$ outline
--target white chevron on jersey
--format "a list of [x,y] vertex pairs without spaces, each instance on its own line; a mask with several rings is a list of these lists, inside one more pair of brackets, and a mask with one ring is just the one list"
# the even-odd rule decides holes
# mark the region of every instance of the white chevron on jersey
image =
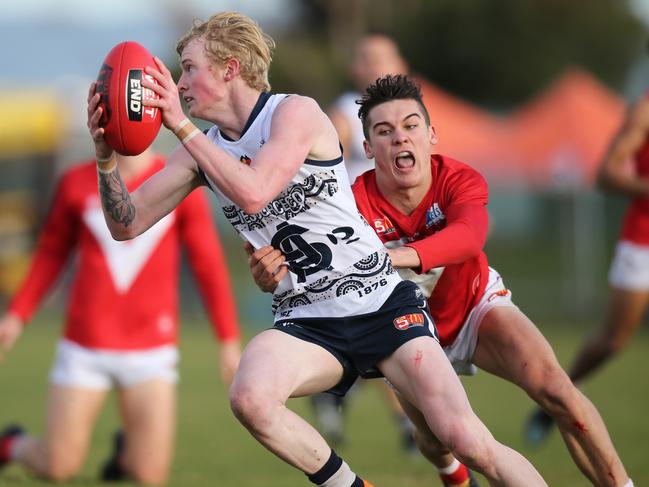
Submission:
[[117,290],[120,294],[124,294],[128,291],[142,269],[153,253],[155,249],[173,223],[175,218],[173,212],[163,218],[145,232],[134,239],[126,241],[115,241],[109,231],[101,208],[92,204],[83,211],[83,219],[87,226],[95,237],[106,261],[109,272]]

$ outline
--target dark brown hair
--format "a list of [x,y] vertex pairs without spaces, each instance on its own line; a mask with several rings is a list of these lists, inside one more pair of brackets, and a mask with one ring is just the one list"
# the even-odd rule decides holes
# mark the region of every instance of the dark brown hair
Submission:
[[418,85],[406,75],[386,75],[368,86],[363,94],[361,99],[355,102],[360,105],[358,114],[363,126],[363,132],[366,139],[369,139],[369,113],[371,109],[383,103],[395,100],[404,99],[411,99],[416,101],[420,106],[422,110],[426,124],[430,126],[430,118],[427,110],[422,100],[421,92]]

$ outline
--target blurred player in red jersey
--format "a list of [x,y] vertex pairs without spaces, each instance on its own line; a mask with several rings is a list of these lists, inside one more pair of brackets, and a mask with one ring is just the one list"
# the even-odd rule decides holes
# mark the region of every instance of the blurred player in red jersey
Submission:
[[[47,292],[62,273],[73,252],[78,258],[69,298],[66,322],[50,377],[45,435],[41,438],[29,436],[18,426],[7,427],[0,441],[0,466],[13,460],[43,478],[63,482],[78,472],[86,456],[94,423],[110,388],[114,385],[118,389],[123,435],[116,435],[114,455],[104,466],[101,476],[108,481],[127,476],[146,484],[160,485],[166,481],[172,456],[175,432],[175,385],[177,381],[178,285],[181,246],[185,249],[215,333],[221,343],[220,352],[221,377],[226,383],[230,382],[238,365],[240,352],[238,320],[227,267],[205,195],[196,191],[145,234],[130,242],[118,242],[112,239],[105,222],[98,193],[96,164],[93,160],[70,169],[63,175],[56,191],[50,213],[43,227],[30,271],[0,322],[0,352],[10,350]],[[133,190],[164,166],[164,160],[146,152],[138,157],[118,157],[126,186]]]
[[[621,232],[609,273],[610,296],[605,320],[600,330],[587,339],[578,353],[569,371],[572,382],[579,384],[624,349],[640,325],[649,303],[649,93],[629,108],[625,122],[611,144],[598,172],[597,183],[601,189],[626,196],[631,200],[622,223]],[[531,416],[526,427],[526,437],[530,443],[537,444],[546,439],[554,424],[554,419],[541,410],[536,410]]]
[[[364,146],[367,157],[375,159],[377,169],[365,173],[356,180],[353,189],[359,210],[389,250],[393,265],[407,278],[416,281],[425,294],[445,352],[458,374],[473,374],[475,366],[512,382],[524,390],[557,420],[563,437],[577,465],[594,485],[614,487],[633,485],[618,457],[599,414],[587,398],[574,386],[560,366],[550,346],[535,326],[511,301],[511,294],[496,271],[489,267],[482,248],[487,234],[488,217],[487,213],[488,189],[482,176],[467,165],[441,155],[431,153],[436,136],[416,85],[404,76],[386,76],[368,87],[360,104],[359,115],[363,123],[365,138]],[[415,436],[422,453],[439,468],[445,486],[473,486],[465,468],[433,436],[418,410],[400,395],[403,406],[417,427]],[[254,277],[262,289],[271,290],[286,272],[281,253],[271,247],[265,247],[252,254],[251,265]]]

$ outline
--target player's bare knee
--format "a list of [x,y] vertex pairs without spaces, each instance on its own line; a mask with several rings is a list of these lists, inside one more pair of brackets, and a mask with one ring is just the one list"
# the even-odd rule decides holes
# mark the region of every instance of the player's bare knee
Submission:
[[493,439],[486,429],[477,427],[477,418],[471,421],[472,418],[456,416],[453,420],[453,424],[442,431],[436,432],[439,436],[439,441],[461,462],[471,468],[481,472],[490,471],[488,470],[493,464],[494,455],[492,448]]
[[538,404],[550,414],[554,416],[558,419],[562,416],[571,416],[570,410],[572,405],[575,404],[575,398],[579,393],[567,374],[557,364],[546,369],[539,380],[527,391],[531,398],[535,400]]
[[523,381],[522,386],[529,396],[543,406],[547,403],[563,396],[565,388],[570,384],[570,380],[566,372],[560,366],[556,360],[540,362],[526,371],[526,375]]
[[231,388],[230,395],[230,407],[236,418],[245,426],[249,429],[256,430],[263,430],[266,424],[272,421],[273,411],[272,405],[274,401],[253,387],[241,386]]
[[462,463],[470,468],[479,472],[486,473],[491,472],[495,464],[494,457],[495,454],[488,442],[476,435],[468,434],[455,437],[451,450],[455,457]]

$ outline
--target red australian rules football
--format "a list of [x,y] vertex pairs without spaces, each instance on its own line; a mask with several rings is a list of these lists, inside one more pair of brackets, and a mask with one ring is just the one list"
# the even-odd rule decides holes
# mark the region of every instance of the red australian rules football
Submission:
[[129,41],[117,44],[107,55],[99,72],[96,91],[101,95],[100,105],[103,109],[101,124],[104,128],[106,141],[121,155],[137,155],[149,147],[157,135],[161,126],[161,114],[158,108],[144,106],[143,101],[149,99],[157,99],[158,95],[149,89],[142,88],[141,81],[145,78],[155,83],[155,79],[143,71],[146,66],[156,67],[153,57],[143,46],[135,42]]

